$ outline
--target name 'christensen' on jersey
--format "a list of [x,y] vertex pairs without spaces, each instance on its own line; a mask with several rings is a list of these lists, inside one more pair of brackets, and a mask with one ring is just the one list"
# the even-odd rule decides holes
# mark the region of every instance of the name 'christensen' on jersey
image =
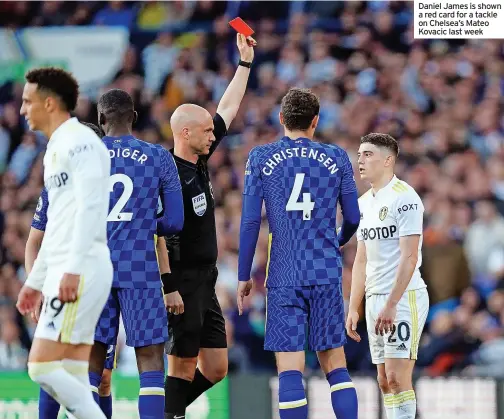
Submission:
[[389,294],[396,282],[396,276],[401,254],[398,238],[411,235],[420,235],[417,264],[411,280],[406,291],[420,289],[426,287],[419,270],[422,262],[423,220],[424,208],[420,198],[414,189],[406,183],[394,176],[388,184],[374,195],[371,189],[359,198],[361,218],[357,235],[357,240],[365,242],[367,259],[366,270],[366,294]]
[[285,136],[282,140],[269,144],[258,146],[251,151],[246,165],[244,194],[259,196],[264,199],[270,232],[269,257],[267,276],[267,287],[295,287],[338,283],[341,279],[342,271],[342,264],[336,228],[336,219],[337,205],[341,195],[355,192],[356,188],[352,166],[346,152],[338,146],[311,141],[307,138],[291,139]]

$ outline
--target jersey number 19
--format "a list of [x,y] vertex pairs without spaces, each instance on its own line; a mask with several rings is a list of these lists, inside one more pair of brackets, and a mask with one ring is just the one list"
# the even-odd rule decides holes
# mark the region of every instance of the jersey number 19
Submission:
[[286,207],[286,211],[303,211],[303,220],[307,221],[311,219],[311,212],[313,211],[315,202],[311,201],[311,197],[310,193],[303,193],[303,200],[300,202],[298,201],[300,196],[305,176],[305,173],[297,173],[295,179],[294,184],[288,201]]

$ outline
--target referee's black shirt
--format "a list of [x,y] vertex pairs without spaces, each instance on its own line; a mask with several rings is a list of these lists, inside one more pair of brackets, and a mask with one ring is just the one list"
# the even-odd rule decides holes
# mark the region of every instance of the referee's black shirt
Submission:
[[173,237],[167,237],[167,244],[169,252],[170,265],[172,269],[198,268],[209,267],[216,264],[218,254],[215,219],[215,204],[207,164],[208,160],[227,133],[226,124],[220,115],[216,114],[213,119],[214,127],[213,133],[215,138],[208,155],[200,156],[196,164],[174,156],[181,182],[184,202],[184,226],[181,232]]

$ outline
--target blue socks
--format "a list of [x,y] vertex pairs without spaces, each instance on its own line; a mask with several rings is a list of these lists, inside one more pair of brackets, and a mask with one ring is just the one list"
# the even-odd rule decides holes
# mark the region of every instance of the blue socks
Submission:
[[281,419],[307,419],[308,415],[308,409],[306,396],[302,381],[303,377],[301,371],[292,370],[288,371],[285,371],[279,374],[279,410]]
[[140,374],[140,389],[138,405],[140,415],[140,419],[164,419],[165,398],[164,381],[164,371],[150,371],[148,372],[144,372]]
[[41,388],[39,395],[39,419],[57,419],[60,408],[59,403],[51,396]]
[[358,419],[358,403],[357,396],[354,385],[350,377],[346,368],[339,368],[330,372],[326,377],[331,388],[331,398],[333,409],[337,419]]
[[102,377],[96,373],[94,372],[89,372],[89,379],[93,397],[95,401],[98,405],[100,405],[99,394],[98,388],[99,388],[101,381]]
[[112,419],[112,396],[111,394],[107,396],[100,396],[100,400],[99,404],[102,411],[106,417],[108,419]]

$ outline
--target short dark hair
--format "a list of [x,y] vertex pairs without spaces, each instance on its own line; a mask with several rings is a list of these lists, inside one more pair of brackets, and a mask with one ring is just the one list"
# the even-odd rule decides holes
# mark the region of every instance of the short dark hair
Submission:
[[379,133],[370,133],[361,138],[360,142],[361,144],[365,143],[369,143],[379,147],[383,147],[386,148],[394,153],[395,157],[399,156],[399,149],[397,141],[389,134]]
[[77,104],[79,93],[79,87],[78,83],[72,74],[62,69],[53,67],[47,67],[43,68],[39,68],[28,71],[25,76],[26,81],[29,83],[37,84],[39,90],[45,91],[56,95],[61,101],[64,106],[66,111],[70,112],[74,110]]
[[320,104],[318,98],[310,89],[298,88],[291,88],[283,98],[281,104],[281,112],[283,116],[284,124],[287,129],[291,131],[296,130],[305,131],[309,129],[314,117],[318,115],[320,110]]
[[132,97],[125,91],[120,89],[112,89],[100,96],[98,103],[98,112],[105,115],[107,122],[113,125],[133,122],[134,114],[134,105]]
[[94,131],[96,135],[102,138],[104,135],[103,131],[97,126],[94,124],[86,122],[81,122],[81,123]]

